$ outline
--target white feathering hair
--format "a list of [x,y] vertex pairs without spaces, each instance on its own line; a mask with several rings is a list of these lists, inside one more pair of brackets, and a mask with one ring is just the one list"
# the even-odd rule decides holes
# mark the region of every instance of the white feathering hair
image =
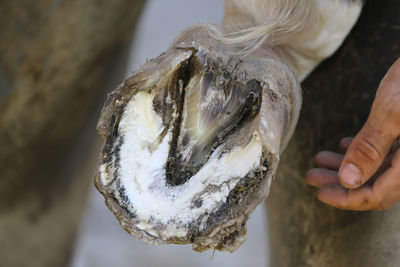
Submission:
[[205,25],[218,41],[228,46],[240,48],[238,54],[245,56],[250,54],[261,47],[267,47],[285,51],[290,58],[289,60],[299,80],[303,80],[322,60],[332,55],[341,44],[357,20],[361,10],[362,0],[226,0],[224,25]]

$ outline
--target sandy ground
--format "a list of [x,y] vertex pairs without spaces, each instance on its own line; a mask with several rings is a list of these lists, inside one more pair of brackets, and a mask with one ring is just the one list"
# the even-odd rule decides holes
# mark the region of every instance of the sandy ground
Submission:
[[[212,251],[201,253],[194,252],[189,245],[167,245],[155,247],[148,246],[122,230],[115,218],[105,206],[103,197],[92,187],[90,191],[86,209],[81,224],[70,267],[107,267],[111,266],[122,267],[155,267],[159,266],[166,267],[197,266],[201,267],[216,266],[221,267],[228,266],[232,267],[241,266],[263,267],[267,266],[268,255],[267,250],[267,234],[265,209],[263,205],[259,206],[252,215],[248,223],[248,239],[240,249],[233,253],[217,252],[212,256]],[[127,76],[147,59],[155,57],[165,50],[176,36],[186,27],[201,22],[221,23],[223,14],[223,0],[149,0],[141,17],[136,30],[136,34],[131,46],[128,67],[126,71]]]

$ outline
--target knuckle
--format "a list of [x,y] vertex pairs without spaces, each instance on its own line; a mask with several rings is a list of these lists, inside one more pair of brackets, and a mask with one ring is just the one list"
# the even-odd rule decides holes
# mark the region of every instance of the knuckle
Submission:
[[382,154],[376,146],[370,141],[366,138],[362,137],[360,137],[354,145],[354,148],[357,154],[359,154],[364,158],[371,162],[375,162],[379,160],[380,159]]

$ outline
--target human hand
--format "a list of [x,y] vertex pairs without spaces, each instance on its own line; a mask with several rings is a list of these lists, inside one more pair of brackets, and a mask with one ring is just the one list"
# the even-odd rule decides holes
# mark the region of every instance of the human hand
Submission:
[[343,138],[339,145],[346,155],[327,151],[320,152],[316,157],[316,164],[320,167],[310,170],[307,174],[306,180],[309,184],[320,188],[317,197],[325,203],[341,209],[354,210],[381,210],[388,209],[400,200],[400,147],[398,140],[400,133],[400,57],[391,67],[382,80],[380,84],[368,118],[366,122],[355,138]]

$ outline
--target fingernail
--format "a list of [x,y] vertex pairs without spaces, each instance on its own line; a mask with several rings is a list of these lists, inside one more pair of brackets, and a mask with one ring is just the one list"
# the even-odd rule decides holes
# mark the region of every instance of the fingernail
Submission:
[[345,165],[344,166],[340,172],[340,176],[344,182],[348,185],[353,186],[360,185],[361,183],[361,173],[359,169],[353,164],[351,163],[349,163]]

